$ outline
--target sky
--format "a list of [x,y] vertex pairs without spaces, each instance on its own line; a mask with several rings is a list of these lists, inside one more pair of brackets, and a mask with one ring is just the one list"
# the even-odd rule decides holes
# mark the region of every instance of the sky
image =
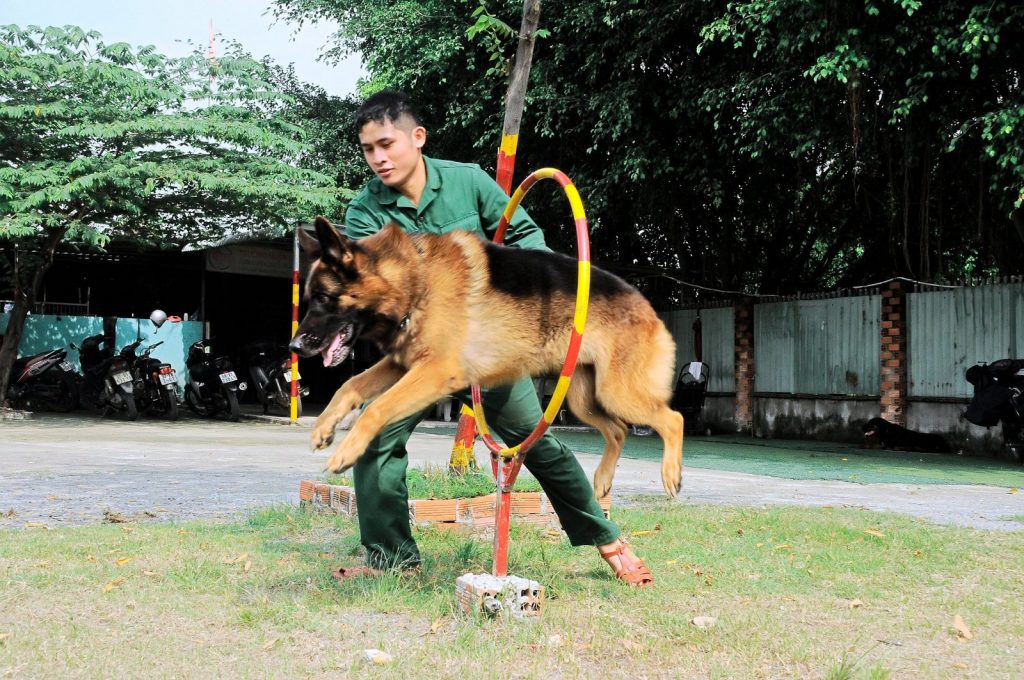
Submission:
[[170,56],[184,56],[190,52],[187,39],[204,46],[208,45],[209,23],[212,18],[215,34],[240,42],[245,49],[257,57],[269,55],[280,65],[294,63],[297,75],[301,80],[319,85],[330,94],[341,96],[354,93],[358,78],[365,76],[356,55],[333,67],[316,59],[336,28],[336,22],[307,24],[299,31],[296,26],[278,22],[268,13],[269,0],[83,0],[0,0],[0,24],[35,25],[75,25],[100,32],[107,43],[126,42],[135,45],[153,44],[160,53]]

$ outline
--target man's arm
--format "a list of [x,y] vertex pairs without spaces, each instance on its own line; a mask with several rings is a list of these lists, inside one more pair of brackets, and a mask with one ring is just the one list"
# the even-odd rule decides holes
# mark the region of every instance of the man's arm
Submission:
[[[496,231],[498,223],[510,199],[495,181],[481,169],[478,168],[474,176],[482,224],[488,238],[492,238]],[[530,249],[550,250],[546,244],[542,230],[537,226],[521,206],[516,209],[506,231],[504,241],[505,245]]]

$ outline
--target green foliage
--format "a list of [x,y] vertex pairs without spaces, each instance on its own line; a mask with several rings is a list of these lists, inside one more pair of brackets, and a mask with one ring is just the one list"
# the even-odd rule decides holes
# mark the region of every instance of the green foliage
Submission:
[[[1024,273],[1024,244],[1021,64],[1024,60],[1024,7],[1020,3],[889,0],[844,3],[833,0],[750,0],[726,3],[632,0],[543,3],[540,24],[550,37],[536,45],[517,157],[517,177],[544,165],[565,169],[580,189],[593,230],[595,259],[629,274],[658,302],[667,306],[693,295],[665,278],[639,278],[667,270],[677,278],[717,288],[780,294],[865,283],[898,275],[938,281],[982,273]],[[424,106],[431,154],[493,166],[500,135],[506,84],[493,69],[513,56],[523,3],[505,0],[428,0],[413,3],[378,0],[275,0],[276,15],[287,20],[337,19],[343,26],[326,56],[360,53],[371,76],[365,92],[391,86],[408,91]],[[557,187],[533,190],[526,203],[556,249],[570,253],[575,247],[570,211]]]
[[215,240],[233,232],[279,233],[288,223],[334,209],[338,196],[332,179],[299,163],[308,148],[298,122],[275,114],[289,98],[267,83],[267,69],[236,47],[213,64],[200,54],[173,60],[155,52],[154,48],[102,43],[99,34],[74,27],[21,28],[12,25],[0,27],[0,225],[0,239],[35,238],[54,228],[67,228],[66,241],[100,247],[114,237],[173,247]]
[[263,64],[267,71],[268,83],[286,97],[275,102],[274,115],[291,123],[299,133],[298,139],[304,139],[306,146],[297,158],[299,166],[334,178],[343,198],[350,198],[354,193],[349,187],[359,189],[372,176],[359,148],[352,122],[359,103],[353,98],[341,98],[330,95],[321,87],[297,79],[293,66],[282,67],[265,58]]

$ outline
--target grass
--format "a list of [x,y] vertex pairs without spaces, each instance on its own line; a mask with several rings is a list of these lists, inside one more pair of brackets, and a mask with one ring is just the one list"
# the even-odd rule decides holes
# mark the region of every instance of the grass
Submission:
[[[445,467],[430,466],[423,468],[409,468],[407,475],[409,499],[441,499],[472,498],[494,493],[496,489],[496,482],[491,472],[482,470],[471,470],[462,475],[451,475]],[[527,473],[522,473],[515,479],[514,492],[532,492],[541,490],[540,484]],[[352,478],[345,475],[328,475],[326,481],[331,484],[352,486]]]
[[[881,679],[891,677],[1014,678],[1024,662],[1024,579],[1020,566],[1024,532],[989,532],[929,525],[901,516],[842,509],[746,509],[682,505],[645,499],[630,509],[615,509],[615,517],[656,576],[655,588],[635,592],[614,581],[592,548],[570,548],[560,532],[513,526],[509,571],[544,583],[549,597],[544,615],[528,621],[466,617],[455,612],[454,581],[459,574],[489,570],[491,543],[446,531],[416,529],[425,567],[416,575],[336,583],[328,576],[335,566],[359,562],[356,526],[346,518],[285,507],[263,510],[236,524],[103,525],[53,530],[7,530],[0,537],[0,676],[61,677],[187,676],[272,677],[367,674],[361,650],[374,647],[394,656],[393,663],[372,669],[372,677],[508,677],[791,678]],[[972,640],[959,637],[953,623],[958,614],[971,629]],[[715,616],[717,624],[701,629],[691,623],[695,616]]]
[[[757,439],[732,435],[718,435],[711,437],[687,436],[684,446],[684,466],[704,468],[796,479],[814,479],[867,483],[944,484],[977,484],[1024,488],[1024,468],[1019,464],[987,458],[897,451],[860,449],[853,445],[829,442]],[[605,446],[599,433],[588,431],[557,431],[555,436],[576,452],[600,454]],[[627,458],[661,460],[663,443],[658,436],[640,437],[630,434],[622,455]],[[433,434],[454,435],[454,428],[430,427],[419,432]]]

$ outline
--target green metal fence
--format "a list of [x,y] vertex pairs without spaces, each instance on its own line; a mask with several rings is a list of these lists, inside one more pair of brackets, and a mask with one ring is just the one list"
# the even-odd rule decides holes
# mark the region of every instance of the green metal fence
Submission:
[[907,297],[908,352],[909,356],[908,391],[910,397],[970,397],[973,389],[964,377],[965,370],[978,362],[988,362],[1007,357],[1024,358],[1024,283],[1015,282],[938,291],[933,290],[909,293]]
[[690,362],[696,360],[693,325],[699,313],[702,327],[702,356],[709,369],[708,390],[712,392],[735,392],[734,328],[735,320],[734,309],[730,306],[698,310],[692,309],[667,312],[660,315],[675,339],[677,347],[676,366],[678,371]]
[[754,334],[755,392],[824,395],[878,395],[880,350],[879,323],[881,300],[879,294],[862,296],[792,301],[757,304],[754,309]]

